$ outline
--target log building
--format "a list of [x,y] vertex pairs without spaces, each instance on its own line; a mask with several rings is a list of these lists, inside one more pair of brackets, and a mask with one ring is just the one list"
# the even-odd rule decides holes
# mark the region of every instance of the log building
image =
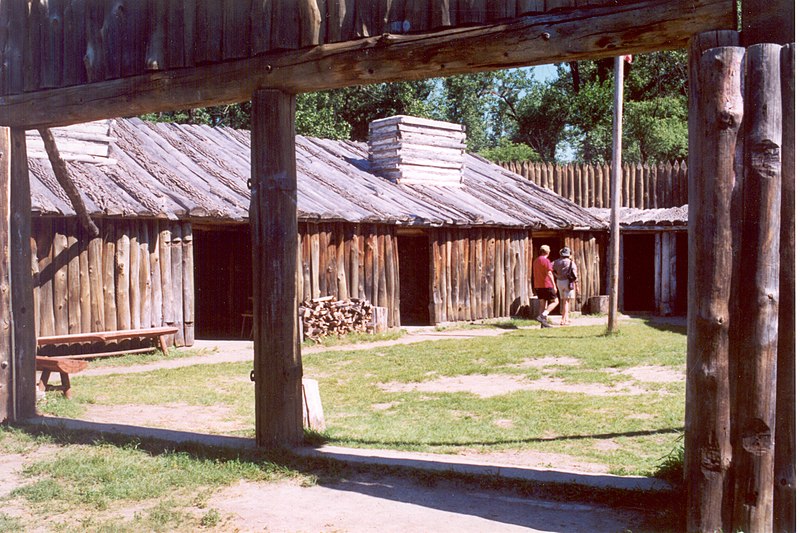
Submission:
[[[564,244],[573,248],[582,281],[578,308],[603,291],[605,224],[588,212],[565,199],[487,161],[464,153],[462,126],[408,117],[396,117],[375,122],[370,144],[297,137],[298,201],[298,296],[305,299],[331,295],[338,299],[361,298],[388,309],[388,325],[427,324],[508,316],[526,312],[532,293],[530,265],[541,244],[548,243],[555,254]],[[170,325],[180,328],[174,343],[191,346],[195,336],[225,338],[248,336],[252,325],[252,273],[249,211],[250,132],[221,127],[149,123],[136,119],[122,119],[101,124],[56,130],[56,140],[101,235],[91,239],[74,217],[74,212],[37,143],[37,135],[29,135],[33,209],[32,248],[37,335],[47,335]]]

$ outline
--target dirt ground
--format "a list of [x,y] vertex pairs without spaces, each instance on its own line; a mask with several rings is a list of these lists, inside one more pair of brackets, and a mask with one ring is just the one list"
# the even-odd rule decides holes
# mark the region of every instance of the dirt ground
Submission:
[[[241,483],[218,491],[209,502],[209,507],[217,509],[223,518],[219,531],[316,532],[429,532],[495,532],[516,531],[599,532],[636,531],[643,518],[642,511],[611,508],[596,504],[558,502],[533,498],[523,498],[513,493],[487,489],[475,490],[443,479],[424,485],[404,477],[359,475],[355,478],[321,482],[309,487],[291,483]],[[148,406],[88,406],[82,421],[159,428],[196,433],[224,433],[243,429],[231,423],[225,426],[226,408],[171,404],[155,408]],[[565,385],[549,377],[527,382],[500,376],[462,376],[424,384],[431,391],[467,390],[484,395],[498,394],[521,388],[563,389]],[[510,465],[520,469],[552,468],[589,474],[605,473],[604,465],[581,463],[557,454],[509,452],[481,456],[481,461]],[[147,371],[162,368],[252,359],[252,342],[221,344],[218,352],[212,355],[146,364],[139,367],[94,369],[84,372],[93,375]],[[500,334],[502,329],[437,331],[419,330],[398,340],[336,348],[341,349],[370,348],[382,345],[426,341],[438,338],[461,338]],[[10,454],[0,458],[0,498],[6,495],[22,481],[19,473],[26,460],[24,456]],[[640,381],[665,382],[683,379],[669,368],[645,367],[626,371],[630,377]],[[632,384],[620,387],[583,391],[593,394],[631,394]],[[570,364],[563,360],[528,362],[533,365]],[[210,347],[216,343],[206,341],[197,343],[202,347]],[[598,319],[577,321],[594,324]],[[401,384],[387,384],[394,389]]]

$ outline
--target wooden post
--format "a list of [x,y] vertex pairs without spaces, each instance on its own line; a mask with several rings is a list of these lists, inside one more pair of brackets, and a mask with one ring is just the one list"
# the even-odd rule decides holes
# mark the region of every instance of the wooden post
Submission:
[[749,47],[746,54],[745,133],[744,211],[741,264],[746,267],[737,296],[737,310],[741,314],[736,359],[737,378],[733,430],[735,475],[733,515],[733,529],[745,531],[768,531],[772,529],[775,424],[780,248],[781,148],[781,128],[780,44],[760,44]]
[[612,152],[613,166],[611,177],[610,197],[611,205],[610,237],[609,252],[609,309],[607,329],[607,333],[613,333],[618,331],[617,317],[618,313],[619,261],[619,253],[620,249],[619,242],[619,218],[621,183],[621,169],[623,95],[623,57],[618,55],[615,59],[615,93],[613,127],[613,143]]
[[687,532],[729,530],[724,516],[725,488],[731,459],[729,366],[730,282],[733,271],[732,254],[731,204],[737,179],[736,144],[744,107],[741,91],[741,67],[743,50],[731,47],[704,51],[724,43],[735,45],[738,36],[732,32],[725,34],[701,34],[694,38],[690,48],[689,177],[689,230],[688,263],[704,267],[688,269],[688,330],[684,476],[687,489]]
[[[35,415],[35,355],[36,345],[31,268],[31,201],[25,131],[21,129],[12,129],[10,133],[10,196],[4,195],[1,209],[10,214],[0,233],[8,236],[3,250],[10,250],[11,255],[0,258],[5,273],[0,280],[0,298],[10,304],[10,315],[7,311],[0,315],[0,346],[12,348],[8,352],[0,348],[0,375],[3,376],[3,362],[7,362],[10,355],[10,386],[7,390],[11,399],[11,408],[5,417],[0,412],[0,420],[5,418],[12,423]],[[4,156],[9,157],[8,142],[6,139]],[[2,395],[0,391],[0,411],[3,411]],[[4,382],[0,376],[0,384]]]
[[794,43],[783,48],[782,53],[781,92],[783,111],[782,150],[780,256],[780,293],[776,405],[781,407],[776,411],[775,483],[774,500],[774,532],[789,533],[796,531],[796,358],[795,248],[795,128],[794,89],[795,72]]
[[13,331],[11,327],[11,300],[10,285],[11,281],[9,248],[10,234],[11,161],[11,137],[9,128],[0,128],[0,181],[0,209],[2,213],[0,220],[0,423],[7,421],[16,421],[16,404],[14,394],[15,377],[14,373],[16,369],[14,357]]
[[262,447],[298,445],[303,439],[302,416],[302,366],[299,343],[295,278],[297,254],[297,197],[295,151],[295,96],[275,90],[258,90],[253,94],[252,111],[252,172],[250,217],[253,241],[254,317],[256,441]]

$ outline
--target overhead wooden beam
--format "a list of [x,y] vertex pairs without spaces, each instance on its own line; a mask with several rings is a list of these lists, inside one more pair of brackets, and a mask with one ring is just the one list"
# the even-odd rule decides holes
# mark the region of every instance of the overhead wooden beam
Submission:
[[303,437],[302,412],[302,366],[299,341],[297,289],[295,281],[297,260],[297,192],[295,150],[295,97],[277,90],[260,90],[253,93],[251,121],[252,141],[252,164],[250,220],[252,239],[253,276],[254,366],[256,422],[256,442],[261,447],[289,446],[299,444]]
[[270,88],[289,93],[299,93],[381,82],[406,80],[551,63],[558,61],[590,59],[684,47],[692,35],[709,30],[735,28],[736,18],[731,0],[711,0],[699,3],[693,0],[640,0],[518,18],[511,22],[412,35],[387,35],[281,53],[271,53],[247,59],[167,71],[71,87],[40,91],[0,98],[0,124],[30,128],[61,126],[99,119],[247,101],[256,89]]

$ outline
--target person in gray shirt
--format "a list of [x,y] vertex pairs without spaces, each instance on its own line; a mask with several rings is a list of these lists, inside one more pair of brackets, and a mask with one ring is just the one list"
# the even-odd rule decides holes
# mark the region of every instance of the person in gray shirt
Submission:
[[560,258],[553,263],[553,272],[555,276],[559,297],[561,304],[562,316],[560,325],[568,325],[570,321],[569,309],[570,305],[570,299],[575,297],[575,291],[577,284],[577,268],[571,257],[571,251],[569,247],[565,247],[560,250]]

